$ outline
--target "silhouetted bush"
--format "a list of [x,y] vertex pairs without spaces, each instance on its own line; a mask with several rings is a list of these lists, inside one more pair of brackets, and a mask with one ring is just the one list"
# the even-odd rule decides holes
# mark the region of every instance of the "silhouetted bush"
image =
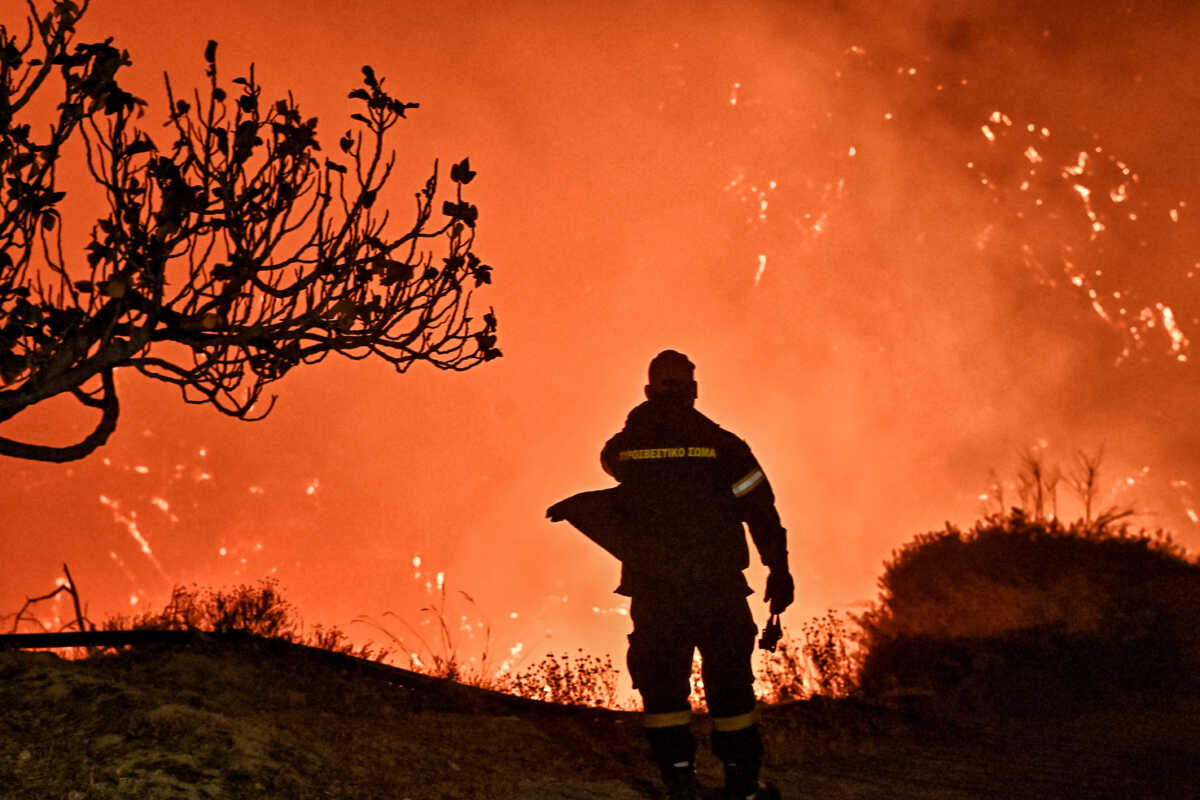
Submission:
[[778,703],[812,698],[815,694],[830,697],[845,697],[856,690],[858,668],[855,643],[843,616],[829,610],[824,617],[814,617],[802,625],[800,637],[786,632],[774,652],[763,652],[760,666],[756,673],[756,690],[761,700],[768,703]]
[[1105,524],[1035,519],[1016,509],[1006,515],[991,515],[965,532],[949,524],[945,530],[919,535],[885,564],[879,601],[859,619],[863,657],[860,686],[867,695],[929,691],[973,705],[1013,710],[1087,706],[1129,692],[1162,697],[1200,689],[1200,640],[1193,627],[1200,610],[1200,569],[1167,534],[1138,532]]
[[228,590],[219,590],[180,586],[174,587],[170,600],[160,613],[137,616],[133,621],[134,628],[151,628],[173,630],[198,630],[222,633],[239,632],[273,638],[293,638],[297,625],[294,607],[283,595],[276,580],[264,579],[254,586],[243,584]]
[[173,588],[170,598],[161,612],[146,612],[132,617],[114,616],[105,621],[103,628],[109,630],[123,629],[176,630],[221,633],[240,633],[278,639],[365,659],[384,660],[390,654],[386,648],[376,650],[372,642],[356,648],[339,628],[318,625],[306,633],[294,606],[285,598],[277,580],[269,578],[261,580],[255,585],[242,584],[227,590],[178,585]]
[[491,688],[511,694],[566,705],[581,705],[613,708],[617,706],[617,672],[609,655],[602,658],[586,654],[580,647],[574,659],[566,652],[559,657],[549,654],[541,661],[514,675],[498,677]]

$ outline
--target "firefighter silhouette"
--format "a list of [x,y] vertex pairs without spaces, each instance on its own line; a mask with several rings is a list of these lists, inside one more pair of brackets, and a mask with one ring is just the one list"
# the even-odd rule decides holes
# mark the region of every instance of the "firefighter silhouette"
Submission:
[[771,486],[747,444],[694,409],[698,393],[693,364],[681,353],[666,349],[650,361],[646,400],[628,414],[624,428],[610,439],[601,452],[601,466],[620,483],[615,488],[576,495],[550,507],[546,515],[553,521],[566,519],[623,562],[618,593],[631,597],[628,667],[634,686],[642,695],[644,732],[671,798],[702,798],[695,774],[695,742],[691,731],[690,678],[694,650],[699,648],[706,699],[713,725],[712,746],[725,768],[725,796],[733,798],[779,798],[776,788],[758,782],[763,750],[758,726],[751,660],[757,632],[747,597],[752,592],[742,572],[750,565],[744,522],[763,562],[770,570],[765,593],[772,619],[793,602],[794,588],[787,562],[786,532],[776,511]]

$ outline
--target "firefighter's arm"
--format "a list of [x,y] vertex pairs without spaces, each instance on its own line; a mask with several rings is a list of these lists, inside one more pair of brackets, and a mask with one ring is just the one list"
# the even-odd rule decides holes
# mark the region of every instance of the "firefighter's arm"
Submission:
[[770,569],[764,599],[770,602],[770,613],[779,614],[794,601],[794,583],[788,567],[786,533],[776,508],[774,494],[763,470],[743,443],[744,450],[740,467],[749,467],[745,472],[737,471],[740,476],[731,486],[741,519],[747,524],[752,539],[764,565]]
[[618,442],[621,434],[618,434],[609,439],[601,452],[600,458],[602,469],[619,482],[623,480],[621,465],[618,456],[620,446]]
[[754,468],[762,478],[744,494],[737,498],[741,517],[749,529],[751,537],[764,565],[773,571],[778,570],[784,572],[788,572],[788,561],[786,533],[775,506],[773,491],[760,467]]
[[788,567],[786,534],[774,505],[773,495],[764,475],[763,483],[755,491],[756,497],[747,500],[743,515],[763,562],[769,570],[763,599],[770,603],[769,612],[774,615],[782,613],[794,600],[794,582]]

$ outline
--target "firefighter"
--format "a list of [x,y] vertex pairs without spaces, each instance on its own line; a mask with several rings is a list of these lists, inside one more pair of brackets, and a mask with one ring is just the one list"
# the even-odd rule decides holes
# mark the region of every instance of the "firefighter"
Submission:
[[769,574],[764,598],[774,616],[793,602],[794,588],[787,561],[786,533],[775,507],[771,486],[747,444],[694,409],[698,393],[693,364],[683,353],[665,349],[650,362],[644,402],[629,412],[624,428],[607,442],[600,455],[603,468],[618,481],[625,513],[636,534],[623,565],[618,593],[630,596],[632,624],[626,663],[635,687],[642,695],[644,733],[672,798],[701,797],[694,770],[695,743],[691,732],[690,677],[694,650],[699,648],[706,700],[713,725],[712,747],[724,766],[726,797],[778,799],[778,790],[758,780],[763,751],[757,719],[751,660],[757,631],[746,596],[752,593],[742,571],[750,565],[744,523]]

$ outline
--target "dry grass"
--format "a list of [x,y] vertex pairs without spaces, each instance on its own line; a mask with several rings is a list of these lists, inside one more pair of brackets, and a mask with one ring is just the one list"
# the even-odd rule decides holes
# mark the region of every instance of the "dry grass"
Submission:
[[814,617],[802,625],[799,636],[785,635],[773,653],[760,652],[760,665],[756,672],[756,690],[761,700],[768,703],[788,702],[816,697],[843,698],[852,695],[857,688],[858,652],[851,620],[831,609],[823,617]]
[[491,687],[509,694],[563,705],[590,706],[614,709],[619,707],[617,692],[617,672],[610,655],[603,658],[587,654],[580,648],[573,658],[568,652],[557,656],[548,653],[540,662],[516,673],[497,676]]

